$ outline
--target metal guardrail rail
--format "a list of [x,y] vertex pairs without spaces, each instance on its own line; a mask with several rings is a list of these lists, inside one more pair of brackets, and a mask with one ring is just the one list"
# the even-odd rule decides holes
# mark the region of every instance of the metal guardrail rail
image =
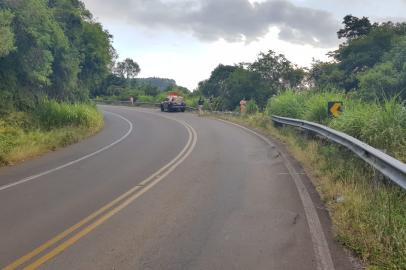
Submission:
[[377,170],[397,184],[405,190],[406,190],[406,164],[367,144],[355,138],[344,133],[319,124],[303,120],[283,117],[273,115],[271,118],[276,123],[292,126],[311,131],[323,136],[329,140],[339,144],[350,150],[358,156]]

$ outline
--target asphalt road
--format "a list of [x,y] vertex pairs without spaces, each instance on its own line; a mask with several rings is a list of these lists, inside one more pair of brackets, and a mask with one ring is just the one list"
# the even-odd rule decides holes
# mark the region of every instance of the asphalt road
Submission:
[[105,129],[97,135],[79,143],[18,165],[0,169],[0,268],[9,269],[250,269],[353,269],[350,259],[338,244],[334,242],[327,213],[299,164],[289,157],[278,142],[268,142],[249,131],[231,124],[186,113],[162,113],[155,110],[101,106],[105,114]]

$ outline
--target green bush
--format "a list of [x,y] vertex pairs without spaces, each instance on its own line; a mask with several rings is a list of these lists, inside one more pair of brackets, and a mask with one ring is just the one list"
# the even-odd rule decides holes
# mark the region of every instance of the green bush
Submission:
[[87,104],[79,104],[59,103],[55,101],[45,99],[39,103],[36,107],[33,112],[33,117],[38,119],[40,127],[49,130],[54,128],[58,128],[66,126],[83,126],[89,128],[100,126],[100,125],[103,120],[101,115],[96,109],[95,105]]
[[167,97],[168,93],[166,92],[161,92],[154,98],[158,101],[156,102],[161,102]]
[[305,111],[304,107],[305,101],[305,94],[300,92],[296,92],[292,90],[288,90],[276,96],[270,98],[266,107],[266,111],[268,115],[275,115],[294,118],[302,118]]
[[153,103],[158,102],[154,96],[151,96],[142,95],[138,96],[137,102],[142,102]]
[[185,95],[184,100],[186,104],[186,106],[191,107],[197,108],[198,107],[198,103],[199,97],[186,96]]
[[249,100],[246,105],[246,113],[249,114],[256,114],[254,113],[258,112],[258,107],[254,100]]

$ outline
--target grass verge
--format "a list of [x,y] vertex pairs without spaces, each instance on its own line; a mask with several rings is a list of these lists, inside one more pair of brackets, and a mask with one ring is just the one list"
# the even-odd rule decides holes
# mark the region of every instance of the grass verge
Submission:
[[[276,96],[269,99],[266,109],[267,115],[276,115],[307,120],[320,123],[341,131],[361,140],[378,149],[382,149],[399,160],[406,162],[406,108],[405,104],[395,98],[379,102],[366,102],[355,96],[354,93],[347,94],[340,92],[320,92],[314,91],[296,92],[287,90]],[[342,101],[344,104],[344,111],[340,117],[333,119],[328,117],[327,110],[327,101]]]
[[323,140],[317,140],[300,135],[297,130],[290,128],[275,128],[269,118],[262,114],[242,117],[234,116],[215,116],[257,129],[263,133],[278,139],[286,144],[288,149],[293,156],[301,162],[314,184],[330,213],[334,228],[333,229],[336,239],[349,249],[367,265],[369,269],[406,269],[406,192],[396,186],[389,184],[382,179],[369,167],[347,150]]
[[0,166],[10,165],[56,149],[77,142],[82,139],[97,133],[103,126],[103,116],[94,105],[88,104],[74,104],[60,103],[53,101],[43,100],[33,111],[27,112],[11,112],[5,115],[0,118]]

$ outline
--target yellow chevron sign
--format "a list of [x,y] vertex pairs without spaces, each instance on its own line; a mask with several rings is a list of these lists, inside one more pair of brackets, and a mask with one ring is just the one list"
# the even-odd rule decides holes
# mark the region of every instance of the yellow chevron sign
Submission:
[[344,103],[337,101],[333,101],[335,102],[328,102],[328,113],[329,117],[335,117],[335,118],[340,116],[342,112],[343,104]]

